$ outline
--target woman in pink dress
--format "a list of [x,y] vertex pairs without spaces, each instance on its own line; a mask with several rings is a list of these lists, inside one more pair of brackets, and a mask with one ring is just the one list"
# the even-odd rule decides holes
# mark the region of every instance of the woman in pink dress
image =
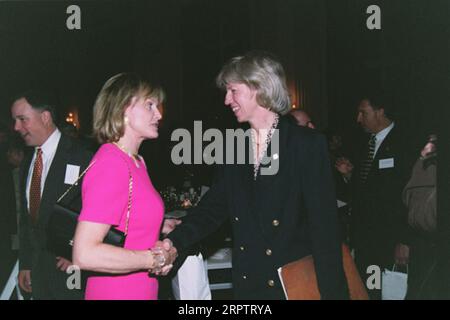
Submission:
[[[97,275],[88,277],[85,298],[89,300],[137,299],[142,300],[157,299],[158,289],[158,280],[150,272],[167,274],[176,253],[153,248],[157,245],[164,211],[163,203],[158,193],[154,188],[148,175],[146,165],[142,157],[137,154],[143,140],[158,138],[158,123],[162,116],[157,107],[163,102],[164,94],[161,89],[153,87],[135,74],[123,73],[115,76],[107,81],[98,95],[94,108],[94,134],[102,145],[94,157],[84,179],[82,186],[82,200],[83,204],[74,240],[73,262],[83,270],[95,271]],[[123,248],[102,243],[111,226],[128,234]]]

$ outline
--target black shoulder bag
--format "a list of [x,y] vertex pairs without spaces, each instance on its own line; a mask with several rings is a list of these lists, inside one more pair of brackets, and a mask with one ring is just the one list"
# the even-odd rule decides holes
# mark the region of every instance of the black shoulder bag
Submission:
[[[95,162],[95,161],[90,164],[78,178],[76,182],[66,190],[66,192],[58,199],[50,216],[47,228],[47,248],[57,256],[72,260],[72,256],[73,240],[80,213],[71,209],[61,204],[61,201],[82,178],[85,174]],[[126,227],[125,232],[123,232],[111,227],[104,239],[104,243],[120,247],[124,246],[126,236],[128,232],[128,228],[131,206],[132,188],[133,180],[130,171],[129,174],[129,184],[128,203],[126,223]]]

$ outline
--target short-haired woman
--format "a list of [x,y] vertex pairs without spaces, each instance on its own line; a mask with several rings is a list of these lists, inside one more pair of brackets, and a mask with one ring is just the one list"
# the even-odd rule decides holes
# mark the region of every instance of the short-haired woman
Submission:
[[[223,67],[217,78],[217,84],[226,91],[225,102],[239,122],[248,122],[253,134],[250,149],[254,159],[253,164],[230,164],[224,165],[216,181],[200,202],[175,230],[169,233],[165,242],[177,248],[180,252],[216,230],[225,220],[231,220],[233,231],[233,291],[236,299],[284,299],[285,295],[277,272],[278,268],[290,262],[312,254],[317,275],[318,285],[322,299],[348,299],[341,254],[341,240],[339,236],[336,201],[325,139],[323,135],[307,128],[300,127],[283,117],[291,109],[283,67],[274,57],[266,53],[252,52],[245,55],[233,58]],[[261,160],[270,155],[270,163]]]

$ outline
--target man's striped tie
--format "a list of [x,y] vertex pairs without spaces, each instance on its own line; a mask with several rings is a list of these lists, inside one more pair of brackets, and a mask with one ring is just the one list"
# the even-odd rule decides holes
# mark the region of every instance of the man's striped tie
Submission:
[[366,159],[361,163],[360,178],[362,183],[365,183],[373,161],[375,152],[376,139],[376,135],[372,135],[368,143],[368,150]]

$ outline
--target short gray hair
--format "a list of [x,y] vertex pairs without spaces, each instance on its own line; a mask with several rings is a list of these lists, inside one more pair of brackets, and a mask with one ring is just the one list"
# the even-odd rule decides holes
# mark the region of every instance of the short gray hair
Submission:
[[256,99],[259,105],[270,110],[283,115],[287,114],[291,109],[289,96],[286,83],[286,79],[284,70],[280,62],[275,59],[271,54],[264,52],[250,52],[242,56],[235,57],[228,61],[222,68],[216,79],[216,83],[219,88],[225,89],[228,83],[242,83],[257,91]]

